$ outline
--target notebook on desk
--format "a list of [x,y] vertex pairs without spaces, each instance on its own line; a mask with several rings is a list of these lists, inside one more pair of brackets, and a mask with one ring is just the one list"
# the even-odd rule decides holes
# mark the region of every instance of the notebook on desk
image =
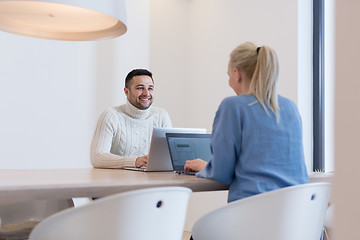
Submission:
[[166,136],[171,159],[172,165],[174,171],[180,174],[194,174],[197,172],[191,171],[184,171],[184,166],[187,160],[191,160],[199,158],[208,162],[212,156],[210,145],[211,139],[211,134],[195,134],[173,133],[166,133]]
[[166,133],[206,133],[206,129],[200,128],[154,128],[153,130],[150,147],[149,154],[148,162],[146,167],[139,168],[131,167],[125,167],[124,170],[131,170],[149,172],[169,171],[173,171],[173,169],[170,157],[168,146],[167,147]]

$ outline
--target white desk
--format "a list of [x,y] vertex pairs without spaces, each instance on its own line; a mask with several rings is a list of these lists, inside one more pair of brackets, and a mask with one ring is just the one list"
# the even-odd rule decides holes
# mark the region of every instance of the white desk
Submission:
[[168,186],[182,186],[187,187],[195,191],[206,191],[227,190],[227,186],[216,181],[208,179],[197,178],[189,175],[180,175],[170,172],[149,172],[151,173],[114,169],[99,169],[87,168],[85,169],[58,169],[36,170],[0,170],[0,203],[7,203],[19,201],[46,199],[63,199],[77,197],[100,197],[135,189]]

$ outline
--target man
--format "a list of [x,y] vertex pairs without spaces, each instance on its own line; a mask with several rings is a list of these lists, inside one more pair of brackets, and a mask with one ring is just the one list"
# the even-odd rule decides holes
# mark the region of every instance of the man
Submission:
[[171,121],[167,112],[160,108],[152,107],[154,92],[154,82],[152,77],[152,73],[144,69],[135,69],[126,76],[124,91],[128,101],[125,104],[105,110],[100,117],[96,128],[91,147],[91,154],[90,154],[92,166],[96,168],[111,168],[136,167],[146,166],[147,162],[152,132],[154,127],[171,127]]

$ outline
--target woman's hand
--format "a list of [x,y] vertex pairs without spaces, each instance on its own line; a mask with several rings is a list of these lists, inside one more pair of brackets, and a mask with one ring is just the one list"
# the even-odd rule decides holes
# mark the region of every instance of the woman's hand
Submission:
[[207,165],[207,162],[199,158],[192,160],[187,160],[185,165],[184,166],[184,170],[187,171],[187,170],[200,171]]

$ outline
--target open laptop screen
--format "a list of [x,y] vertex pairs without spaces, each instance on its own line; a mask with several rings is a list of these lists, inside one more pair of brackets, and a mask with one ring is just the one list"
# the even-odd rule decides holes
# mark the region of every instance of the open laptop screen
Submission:
[[184,167],[186,160],[192,160],[196,158],[200,158],[208,162],[212,156],[210,146],[211,138],[211,134],[195,134],[173,133],[166,133],[167,140],[172,163],[174,171],[184,171]]

